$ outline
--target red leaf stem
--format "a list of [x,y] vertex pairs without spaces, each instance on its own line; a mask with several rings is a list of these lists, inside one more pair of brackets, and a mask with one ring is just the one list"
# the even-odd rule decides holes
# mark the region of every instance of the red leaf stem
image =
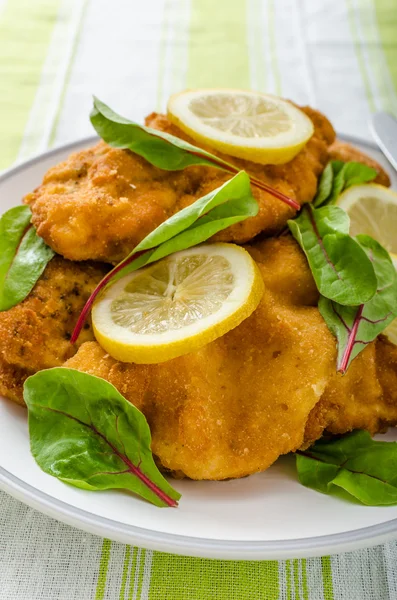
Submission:
[[[301,207],[297,201],[287,196],[265,183],[260,180],[253,177],[249,175],[251,183],[255,186],[262,190],[267,192],[271,195],[282,201],[291,207],[295,210],[299,211]],[[218,161],[213,160],[214,164],[226,171],[233,174],[237,174],[239,171],[239,169],[230,164],[220,160]],[[200,156],[200,154],[198,153],[195,155]]]
[[349,332],[348,340],[341,360],[340,365],[338,370],[343,374],[346,372],[354,345],[355,345],[358,328],[361,320],[363,310],[365,305],[361,304],[358,309],[352,326]]
[[88,424],[74,416],[58,409],[45,407],[48,411],[59,413],[75,421],[91,430],[102,439],[111,449],[116,456],[122,460],[127,467],[127,471],[114,472],[108,474],[119,474],[129,472],[139,479],[161,500],[170,507],[178,507],[178,502],[170,497],[146,476],[139,467],[134,465],[128,457],[120,452],[92,423]]
[[80,315],[72,334],[70,343],[74,344],[77,340],[90,310],[96,298],[100,292],[114,276],[126,266],[143,254],[148,251],[140,251],[128,257],[121,262],[104,277],[92,293],[85,305]]

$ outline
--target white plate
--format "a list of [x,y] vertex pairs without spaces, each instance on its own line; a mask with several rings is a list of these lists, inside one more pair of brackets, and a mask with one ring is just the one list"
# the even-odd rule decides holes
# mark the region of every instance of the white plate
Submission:
[[[366,507],[334,497],[320,494],[303,487],[297,482],[293,457],[284,457],[264,473],[239,480],[220,482],[175,481],[174,485],[183,495],[178,509],[159,509],[127,493],[113,492],[87,492],[68,486],[45,474],[38,468],[30,454],[25,409],[6,401],[0,401],[0,487],[23,502],[57,519],[95,534],[115,540],[162,551],[194,556],[229,559],[279,559],[329,554],[382,543],[397,536],[397,507]],[[39,184],[46,170],[68,156],[70,152],[89,146],[94,140],[88,139],[45,154],[10,171],[0,178],[0,213],[19,203],[22,196]],[[353,140],[386,166],[390,172],[391,168],[382,156],[372,145]],[[397,432],[392,430],[387,439],[397,439]]]

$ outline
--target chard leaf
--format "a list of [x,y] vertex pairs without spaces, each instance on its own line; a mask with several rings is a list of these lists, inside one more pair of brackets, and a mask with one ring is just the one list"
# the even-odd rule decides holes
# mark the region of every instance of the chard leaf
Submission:
[[319,309],[330,331],[336,336],[338,345],[337,370],[345,374],[352,360],[392,322],[397,316],[397,275],[389,254],[380,244],[370,237],[365,235],[360,235],[356,238],[373,264],[377,280],[377,291],[371,300],[358,306],[344,306],[321,296],[319,303]]
[[[239,169],[232,164],[216,156],[173,135],[135,123],[119,115],[98,99],[94,97],[94,105],[90,117],[92,125],[100,137],[112,147],[129,150],[141,156],[156,167],[166,170],[180,170],[190,166],[200,165],[216,167],[232,174],[238,173]],[[282,201],[296,210],[300,210],[300,205],[293,199],[286,196],[260,180],[251,177],[251,183]]]
[[55,254],[37,234],[35,228],[30,224],[31,212],[28,206],[18,206],[7,211],[0,219],[0,311],[8,310],[26,298],[43,272],[48,263]]
[[373,168],[358,162],[339,163],[342,161],[332,161],[334,176],[331,193],[327,200],[327,204],[334,204],[342,192],[351,186],[369,182],[375,179],[377,175],[377,171]]
[[334,173],[331,161],[326,166],[321,176],[318,187],[317,192],[312,204],[316,208],[322,205],[327,199],[330,195],[332,190],[332,186],[334,178]]
[[348,235],[349,227],[349,217],[343,210],[335,206],[326,206],[316,209],[309,205],[305,205],[300,214],[296,219],[288,221],[291,233],[300,245],[306,256],[319,292],[322,296],[345,305],[356,305],[369,301],[374,295],[377,288],[377,281],[374,269],[364,250],[357,241]]
[[37,463],[43,471],[71,485],[88,490],[121,489],[130,490],[157,506],[176,506],[181,495],[169,485],[158,470],[152,456],[150,430],[144,415],[118,392],[115,387],[103,379],[71,369],[61,367],[42,371],[28,378],[24,386],[24,397],[29,413],[29,428],[31,451]]
[[149,162],[159,168],[166,170],[180,170],[190,166],[203,165],[222,168],[232,173],[236,173],[236,167],[208,152],[177,137],[161,131],[144,126],[129,120],[117,114],[109,107],[94,96],[94,106],[90,116],[91,123],[98,134],[104,141],[113,147],[123,149],[128,149],[144,158]]
[[327,204],[334,204],[342,192],[349,187],[360,184],[369,182],[375,179],[377,175],[377,171],[373,168],[358,162],[351,162],[345,163],[342,161],[336,160],[328,163],[321,176],[316,196],[313,202],[313,206],[317,207]]
[[249,176],[242,170],[230,180],[184,209],[171,217],[152,232],[120,263],[109,273],[103,279],[91,295],[84,308],[77,323],[71,339],[72,344],[76,341],[86,318],[95,299],[101,290],[111,282],[116,281],[128,273],[169,255],[175,252],[189,248],[205,241],[218,232],[249,217],[255,216],[259,209],[257,202],[252,196]]
[[298,476],[301,483],[305,486],[326,494],[331,494],[338,487],[343,489],[349,494],[362,503],[369,506],[392,505],[397,504],[397,442],[381,442],[372,440],[370,434],[365,431],[356,431],[331,441],[321,440],[317,442],[307,451],[299,451],[296,456]]

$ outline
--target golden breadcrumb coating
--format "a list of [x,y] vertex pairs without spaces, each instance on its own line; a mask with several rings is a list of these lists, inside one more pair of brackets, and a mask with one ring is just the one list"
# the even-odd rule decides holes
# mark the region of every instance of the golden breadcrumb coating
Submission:
[[[156,168],[137,155],[125,150],[111,148],[101,141],[97,146],[72,155],[64,162],[49,170],[40,186],[24,200],[32,209],[34,223],[40,236],[58,253],[71,260],[97,260],[114,263],[120,261],[150,232],[173,214],[229,180],[231,175],[213,167],[190,167],[180,171],[166,171]],[[265,166],[228,157],[225,158],[301,204],[312,200],[316,192],[318,178],[328,160],[328,148],[335,136],[332,126],[325,117],[309,108],[303,108],[316,125],[314,134],[302,151],[289,164]],[[253,193],[260,206],[259,214],[220,233],[215,239],[240,243],[247,242],[259,233],[273,234],[284,227],[288,219],[294,216],[294,210],[268,193],[253,187]],[[147,119],[147,125],[188,139],[162,115],[152,114]]]
[[76,345],[70,345],[70,337],[78,317],[91,292],[104,275],[108,268],[98,265],[73,263],[56,256],[51,261],[29,296],[23,302],[7,311],[0,312],[0,394],[22,404],[22,390],[25,379],[36,371],[61,365],[76,352],[78,347],[86,341],[94,339],[90,322],[87,323]]
[[397,348],[382,338],[368,346],[353,362],[345,376],[336,373],[336,342],[317,309],[318,293],[304,255],[290,236],[255,243],[248,248],[260,268],[265,284],[264,296],[257,310],[238,327],[200,350],[158,365],[139,365],[122,363],[113,359],[95,342],[83,344],[75,356],[67,362],[66,366],[97,375],[111,382],[123,395],[146,415],[152,432],[152,449],[163,469],[195,479],[221,479],[242,477],[268,468],[279,456],[306,446],[321,436],[325,428],[334,433],[342,433],[360,427],[374,433],[397,421]]

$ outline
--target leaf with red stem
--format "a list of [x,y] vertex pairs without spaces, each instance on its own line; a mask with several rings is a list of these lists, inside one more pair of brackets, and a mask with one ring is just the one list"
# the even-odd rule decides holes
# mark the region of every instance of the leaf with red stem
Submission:
[[392,322],[397,316],[397,278],[395,269],[388,253],[382,246],[370,237],[365,235],[359,235],[357,240],[372,262],[377,279],[377,292],[371,300],[358,306],[343,306],[324,297],[320,298],[319,309],[328,327],[337,338],[338,348],[337,368],[341,373],[345,373],[352,360]]
[[205,241],[220,231],[258,213],[259,207],[251,192],[249,176],[243,170],[221,186],[169,218],[141,241],[135,249],[101,281],[89,298],[81,314],[71,337],[71,344],[76,341],[86,318],[98,294],[109,284],[130,272],[173,253],[196,245]]
[[[94,96],[94,105],[90,117],[91,122],[98,135],[109,145],[116,148],[127,149],[143,157],[150,163],[164,170],[180,170],[190,166],[199,165],[214,167],[233,174],[239,173],[239,169],[232,164],[182,139],[167,133],[135,123],[119,115]],[[272,195],[296,210],[300,209],[299,203],[263,182],[255,178],[251,178],[252,184]]]
[[48,263],[53,257],[55,253],[45,243],[43,239],[38,236],[35,229],[31,224],[31,212],[29,206],[18,206],[4,213],[0,219],[0,311],[8,310],[26,298],[43,272]]
[[31,451],[37,463],[43,471],[69,484],[88,490],[123,489],[131,491],[158,506],[177,506],[180,495],[159,472],[152,455],[150,430],[144,415],[118,392],[115,387],[103,379],[71,369],[61,367],[42,371],[25,380],[24,396],[29,412],[29,428]]
[[320,294],[331,300],[342,304],[355,306],[370,300],[376,292],[377,282],[374,269],[364,250],[356,240],[349,235],[349,217],[341,208],[334,206],[326,206],[316,209],[309,205],[305,205],[300,214],[296,219],[288,221],[288,225],[294,237],[300,245],[306,256],[316,284]]

